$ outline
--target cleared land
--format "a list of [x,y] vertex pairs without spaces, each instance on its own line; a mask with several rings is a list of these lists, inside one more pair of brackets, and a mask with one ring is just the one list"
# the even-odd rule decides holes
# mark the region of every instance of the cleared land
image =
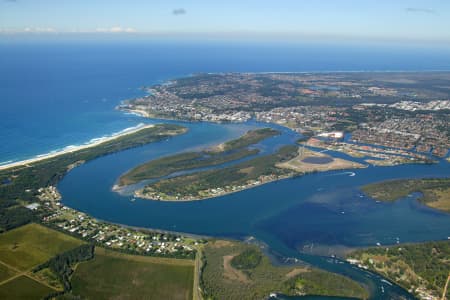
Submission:
[[33,267],[45,262],[52,257],[59,253],[66,251],[82,244],[83,242],[77,239],[59,232],[42,226],[37,224],[29,224],[19,228],[0,234],[0,261],[8,265],[23,271],[31,269]]
[[393,201],[405,197],[414,192],[419,192],[422,194],[418,200],[422,203],[430,207],[446,212],[450,212],[450,178],[443,179],[414,179],[394,180],[381,182],[367,185],[362,187],[362,191],[374,199],[382,201]]
[[[350,254],[348,258],[355,259],[360,263],[370,269],[379,273],[414,293],[417,297],[425,299],[427,295],[433,296],[433,299],[439,299],[443,292],[447,277],[450,271],[450,241],[440,241],[415,244],[401,245],[392,246],[387,248],[383,247],[371,248],[363,250],[358,250]],[[446,298],[450,300],[450,291],[447,290]]]
[[300,173],[307,173],[321,171],[327,171],[345,169],[364,168],[365,166],[359,163],[354,162],[338,158],[335,158],[325,154],[318,152],[313,151],[305,148],[300,148],[298,155],[294,158],[288,161],[281,163],[277,164],[277,167],[290,169]]
[[204,249],[203,266],[201,284],[205,299],[211,298],[216,299],[263,299],[273,292],[280,292],[287,295],[323,295],[349,297],[364,299],[368,297],[368,293],[357,283],[345,277],[316,269],[302,266],[288,267],[276,267],[272,265],[267,256],[263,255],[258,246],[228,241],[215,241],[207,244]]
[[121,186],[133,184],[144,180],[162,177],[179,171],[183,171],[198,168],[217,165],[236,160],[252,155],[256,154],[260,151],[256,149],[249,150],[245,147],[255,144],[269,137],[279,134],[278,131],[268,128],[249,131],[238,139],[232,140],[207,150],[195,152],[188,152],[174,155],[150,161],[131,170],[120,177],[118,185]]
[[55,291],[48,287],[28,277],[24,276],[20,276],[0,286],[0,299],[13,299],[17,300],[21,299],[26,300],[41,299],[50,293]]
[[193,280],[194,272],[194,262],[189,260],[183,260],[156,258],[130,255],[117,253],[99,248],[96,248],[94,259],[78,265],[72,277],[73,294],[81,296],[85,299],[142,299],[144,294],[146,299],[192,299]]
[[0,283],[10,278],[16,274],[18,273],[16,272],[10,268],[0,262]]

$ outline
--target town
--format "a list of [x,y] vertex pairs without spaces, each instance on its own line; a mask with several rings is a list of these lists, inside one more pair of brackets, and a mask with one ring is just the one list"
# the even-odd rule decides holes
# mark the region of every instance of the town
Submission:
[[60,203],[61,197],[54,186],[39,189],[39,196],[40,202],[30,204],[26,207],[32,210],[39,210],[39,214],[42,215],[42,222],[52,227],[104,247],[130,253],[153,256],[184,258],[194,258],[197,246],[207,240],[170,233],[160,231],[140,230],[100,221],[84,213],[75,210]]
[[[441,157],[446,157],[450,146],[450,104],[449,95],[438,88],[434,89],[433,79],[438,84],[440,79],[439,74],[428,75],[424,80],[419,74],[391,74],[375,73],[354,75],[350,73],[322,74],[275,74],[226,73],[222,74],[200,74],[175,80],[148,88],[149,95],[140,98],[128,100],[117,108],[151,117],[197,121],[228,122],[243,122],[253,119],[263,122],[273,123],[288,127],[308,137],[322,135],[331,132],[340,132],[342,138],[346,137],[353,143],[374,145],[409,151],[408,155],[417,158],[419,154]],[[444,79],[450,81],[447,73]],[[418,86],[423,81],[427,83]]]

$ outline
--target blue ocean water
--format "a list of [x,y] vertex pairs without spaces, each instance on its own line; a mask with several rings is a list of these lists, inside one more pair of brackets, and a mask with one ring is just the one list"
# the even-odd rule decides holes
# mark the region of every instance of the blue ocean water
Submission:
[[28,158],[68,146],[86,143],[92,139],[111,134],[136,125],[141,122],[138,118],[113,110],[121,100],[141,95],[140,87],[161,82],[168,79],[200,72],[262,72],[347,71],[378,70],[386,71],[405,70],[450,70],[450,51],[424,47],[377,45],[338,45],[329,43],[243,42],[167,40],[105,40],[101,41],[57,39],[53,40],[17,40],[1,37],[0,42],[0,163]]

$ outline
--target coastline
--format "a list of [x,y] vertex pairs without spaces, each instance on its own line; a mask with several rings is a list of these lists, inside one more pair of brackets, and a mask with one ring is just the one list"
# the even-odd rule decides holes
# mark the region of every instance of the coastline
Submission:
[[51,153],[40,155],[36,157],[19,161],[6,164],[0,166],[0,171],[1,171],[17,167],[27,166],[34,163],[48,159],[53,158],[69,153],[71,153],[97,146],[103,143],[111,141],[124,136],[138,132],[144,129],[150,128],[154,126],[153,124],[145,124],[141,123],[135,127],[130,128],[115,134],[111,136],[95,139],[90,143],[77,146],[69,146],[62,150]]
[[147,118],[151,118],[152,116],[147,112],[143,110],[134,109],[122,108],[119,106],[117,106],[116,109],[119,110],[120,110],[126,113],[132,114],[143,117]]

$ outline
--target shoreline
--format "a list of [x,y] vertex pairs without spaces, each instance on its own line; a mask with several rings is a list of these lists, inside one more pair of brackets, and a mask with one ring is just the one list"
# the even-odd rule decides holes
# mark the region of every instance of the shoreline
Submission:
[[145,195],[139,192],[141,189],[134,192],[133,195],[136,198],[149,201],[173,202],[183,202],[202,201],[216,198],[227,195],[236,193],[254,188],[270,183],[282,180],[291,179],[295,177],[297,175],[293,174],[295,175],[283,176],[283,177],[267,181],[262,183],[256,184],[252,184],[249,186],[241,189],[237,189],[233,191],[229,191],[221,193],[217,193],[217,194],[206,197],[201,198],[185,199],[155,199]]
[[39,155],[33,158],[23,160],[2,165],[0,165],[0,171],[1,171],[17,167],[27,166],[34,163],[48,159],[57,157],[66,154],[71,153],[90,148],[94,147],[106,142],[112,141],[118,138],[141,131],[141,130],[153,127],[155,126],[152,124],[146,124],[142,123],[138,125],[129,129],[126,129],[110,136],[94,139],[89,143],[77,146],[69,146],[64,149],[50,153],[46,154]]
[[186,198],[176,199],[156,199],[145,195],[141,193],[142,188],[133,192],[133,197],[143,200],[149,201],[172,202],[184,202],[203,201],[212,199],[236,193],[255,188],[271,183],[289,179],[294,179],[298,177],[302,177],[310,174],[331,172],[334,171],[347,171],[355,173],[351,171],[366,168],[368,167],[363,165],[361,167],[357,167],[351,168],[346,167],[334,169],[319,171],[315,171],[297,172],[293,174],[282,176],[278,178],[270,180],[256,184],[249,184],[243,188],[237,189],[233,191],[228,191],[207,196],[207,197],[187,199]]

